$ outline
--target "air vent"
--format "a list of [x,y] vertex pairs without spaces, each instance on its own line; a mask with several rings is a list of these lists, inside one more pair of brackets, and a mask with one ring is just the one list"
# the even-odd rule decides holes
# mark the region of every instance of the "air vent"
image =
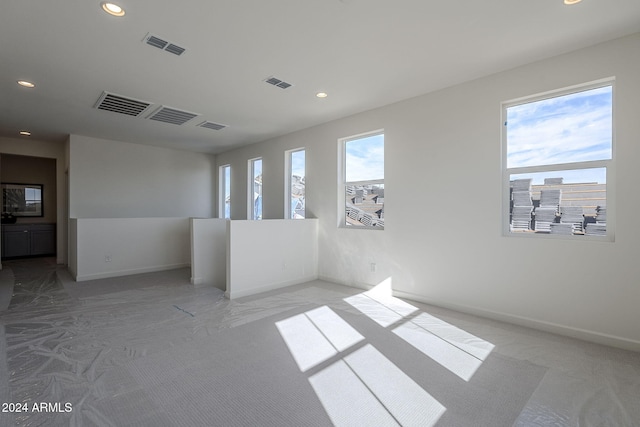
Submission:
[[183,48],[174,44],[172,44],[170,43],[165,49],[165,51],[172,53],[179,56],[183,53],[185,52],[185,48]]
[[181,125],[185,123],[193,118],[198,116],[199,114],[184,111],[162,106],[152,114],[148,117],[149,119],[166,123]]
[[270,77],[264,80],[265,82],[280,88],[282,89],[286,89],[292,86],[293,85],[289,83],[274,77]]
[[155,36],[150,36],[146,39],[146,43],[150,45],[158,48],[163,49],[168,45],[168,42],[159,38]]
[[225,128],[229,126],[226,125],[212,122],[208,121],[204,121],[206,122],[203,122],[198,125],[197,126],[206,128],[214,130],[220,130]]
[[151,103],[122,96],[104,91],[100,96],[94,107],[98,109],[132,116],[140,116],[144,111],[148,109]]
[[174,54],[178,56],[182,55],[186,50],[186,49],[173,43],[167,41],[157,36],[148,33],[143,40],[147,44],[158,48],[170,53]]

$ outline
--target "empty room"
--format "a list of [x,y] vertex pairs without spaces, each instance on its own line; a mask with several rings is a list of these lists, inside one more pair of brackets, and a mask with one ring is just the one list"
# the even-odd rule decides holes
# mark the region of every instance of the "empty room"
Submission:
[[0,172],[2,199],[0,234],[0,426],[576,426],[640,426],[640,226],[640,171],[640,1],[573,0],[456,2],[355,0],[307,1],[160,1],[6,1],[0,14]]

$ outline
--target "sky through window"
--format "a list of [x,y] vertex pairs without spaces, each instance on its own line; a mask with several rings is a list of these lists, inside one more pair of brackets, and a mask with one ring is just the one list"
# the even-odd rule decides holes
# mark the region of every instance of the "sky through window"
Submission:
[[507,167],[510,168],[559,164],[612,159],[612,85],[598,88],[514,106],[507,107]]
[[346,163],[346,182],[352,182],[374,180],[380,180],[384,179],[384,134],[377,134],[370,136],[347,141],[345,145]]

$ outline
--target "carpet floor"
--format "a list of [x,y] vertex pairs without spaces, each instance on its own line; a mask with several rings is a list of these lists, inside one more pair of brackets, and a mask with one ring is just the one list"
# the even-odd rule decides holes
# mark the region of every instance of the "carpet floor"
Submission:
[[3,262],[6,271],[0,278],[1,286],[13,285],[10,305],[0,312],[0,398],[5,406],[0,414],[0,426],[393,426],[640,426],[640,355],[395,298],[378,291],[367,291],[316,281],[229,302],[219,289],[189,285],[189,269],[77,283],[48,259]]

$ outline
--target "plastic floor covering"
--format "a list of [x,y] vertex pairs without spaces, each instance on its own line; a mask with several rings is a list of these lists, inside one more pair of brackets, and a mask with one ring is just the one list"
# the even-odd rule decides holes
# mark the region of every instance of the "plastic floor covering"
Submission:
[[189,269],[76,283],[50,259],[4,261],[0,282],[0,426],[386,426],[640,426],[640,354],[584,342],[395,298],[379,290],[365,291],[318,281],[229,302],[219,289],[189,285]]

